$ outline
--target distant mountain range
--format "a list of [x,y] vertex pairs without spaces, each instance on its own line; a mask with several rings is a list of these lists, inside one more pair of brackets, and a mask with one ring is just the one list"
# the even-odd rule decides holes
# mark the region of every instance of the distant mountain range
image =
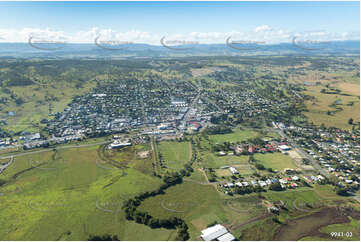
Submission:
[[165,57],[188,56],[223,56],[227,55],[236,56],[277,55],[348,55],[360,56],[360,40],[355,41],[335,41],[327,43],[302,45],[302,44],[283,43],[270,45],[255,45],[233,44],[229,46],[225,44],[201,44],[193,45],[175,46],[168,48],[161,46],[142,44],[129,44],[110,49],[100,47],[95,44],[74,44],[70,43],[50,46],[43,43],[39,44],[33,46],[27,43],[0,43],[0,58],[92,58],[102,58],[149,57]]

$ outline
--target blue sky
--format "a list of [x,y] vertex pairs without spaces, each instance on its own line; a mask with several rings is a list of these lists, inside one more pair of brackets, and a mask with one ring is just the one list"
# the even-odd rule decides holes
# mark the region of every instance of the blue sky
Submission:
[[[276,35],[275,39],[296,33],[318,32],[327,33],[327,36],[358,36],[360,25],[360,7],[359,2],[0,2],[0,38],[12,41],[20,40],[30,33],[53,34],[60,34],[78,41],[100,33],[126,38],[126,36],[148,39],[156,39],[161,35],[179,36],[190,38],[190,33],[199,33],[191,35],[206,38],[222,38],[229,33],[239,33],[244,36],[255,38],[254,32],[257,28],[267,32],[268,38],[272,38],[271,34]],[[16,31],[20,32],[16,38]]]

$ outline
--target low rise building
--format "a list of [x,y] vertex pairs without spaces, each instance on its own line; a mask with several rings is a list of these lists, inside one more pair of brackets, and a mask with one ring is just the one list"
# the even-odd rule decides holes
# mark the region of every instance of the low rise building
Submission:
[[201,231],[202,232],[201,237],[204,241],[215,241],[213,240],[222,241],[231,241],[235,240],[234,236],[230,233],[228,231],[225,227],[219,224],[217,224],[213,226]]

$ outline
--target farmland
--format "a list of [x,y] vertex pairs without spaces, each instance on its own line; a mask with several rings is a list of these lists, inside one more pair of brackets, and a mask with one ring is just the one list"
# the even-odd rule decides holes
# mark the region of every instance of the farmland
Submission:
[[[332,126],[345,129],[351,129],[352,125],[348,124],[348,121],[351,117],[355,122],[355,123],[360,121],[359,112],[360,107],[360,103],[359,96],[351,93],[345,92],[348,96],[337,94],[333,94],[321,93],[321,89],[324,87],[309,87],[307,92],[305,94],[312,96],[316,99],[308,101],[307,100],[306,104],[309,111],[304,114],[313,122],[319,125],[323,124],[328,127]],[[356,85],[357,86],[352,86],[359,92],[360,87]],[[342,84],[340,87],[342,91]],[[328,113],[330,110],[331,114]]]

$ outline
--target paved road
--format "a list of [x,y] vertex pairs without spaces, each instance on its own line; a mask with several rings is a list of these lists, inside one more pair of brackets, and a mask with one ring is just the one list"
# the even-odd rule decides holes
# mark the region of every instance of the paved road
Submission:
[[196,105],[199,100],[201,93],[201,89],[200,87],[196,87],[198,88],[198,92],[197,95],[191,104],[189,108],[183,117],[183,119],[186,123],[187,122],[189,117],[188,117],[190,113],[191,109],[193,109]]
[[[41,153],[53,150],[55,148],[46,148],[48,149],[44,149],[36,151],[27,152],[19,153],[7,156],[0,156],[0,159],[5,159],[13,157],[25,156],[31,154]],[[104,141],[102,142],[94,143],[90,144],[76,145],[63,146],[59,147],[55,147],[57,150],[73,148],[77,148],[88,147],[95,146],[103,144],[109,143],[108,141]]]
[[14,161],[14,157],[12,155],[10,158],[10,161],[4,165],[0,167],[0,174],[9,166],[10,166],[13,161]]

